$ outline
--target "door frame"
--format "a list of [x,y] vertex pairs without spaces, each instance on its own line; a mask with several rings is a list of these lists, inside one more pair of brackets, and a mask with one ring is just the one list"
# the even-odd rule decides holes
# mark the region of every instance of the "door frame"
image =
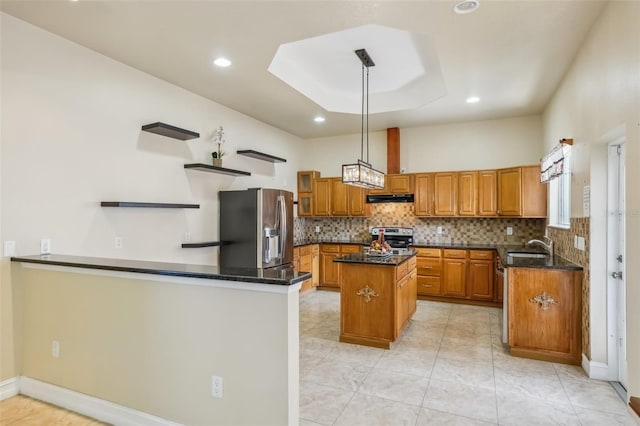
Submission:
[[[612,381],[620,383],[626,389],[627,369],[626,353],[627,341],[626,294],[626,279],[625,220],[624,214],[625,210],[625,178],[624,174],[625,166],[625,137],[621,136],[608,144],[608,163],[607,176],[608,180],[607,215],[607,284],[609,301],[608,306],[610,313],[608,317],[608,323],[609,336],[613,336],[610,363],[615,375]],[[610,276],[613,271],[622,271],[622,282]],[[624,354],[622,355],[619,340],[624,332]],[[624,258],[620,268],[615,258],[620,253]],[[623,222],[621,227],[619,221],[611,216],[617,213]],[[624,315],[625,329],[621,329],[621,314]],[[618,147],[622,147],[621,152],[617,153]],[[621,356],[625,357],[624,362]]]

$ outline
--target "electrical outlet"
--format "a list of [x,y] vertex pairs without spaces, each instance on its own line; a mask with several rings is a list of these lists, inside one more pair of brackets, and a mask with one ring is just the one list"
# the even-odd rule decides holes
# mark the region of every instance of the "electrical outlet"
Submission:
[[184,242],[191,242],[191,236],[190,231],[189,233],[188,231],[184,233]]
[[437,229],[437,234],[443,234],[443,228],[442,226],[438,226]]
[[212,397],[218,398],[222,399],[223,395],[223,378],[218,376],[212,376]]
[[509,235],[513,235],[513,228],[511,227],[507,227],[506,230],[506,234]]
[[585,238],[583,237],[577,237],[577,249],[583,251],[585,250]]
[[51,240],[49,239],[41,239],[40,246],[40,253],[43,254],[50,254],[51,252]]
[[123,246],[123,241],[122,237],[115,237],[114,242],[115,248],[117,249],[121,249]]
[[8,257],[13,256],[15,256],[16,252],[16,242],[14,241],[4,241],[4,256]]
[[59,341],[55,340],[52,341],[51,351],[52,357],[57,358],[59,358],[60,354],[60,346]]
[[321,231],[320,226],[318,225],[315,226],[315,231],[316,233],[320,233]]

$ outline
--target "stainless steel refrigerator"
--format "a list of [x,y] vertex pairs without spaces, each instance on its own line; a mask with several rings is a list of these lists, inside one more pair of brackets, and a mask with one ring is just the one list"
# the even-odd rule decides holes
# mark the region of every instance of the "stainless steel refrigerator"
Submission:
[[271,268],[293,263],[293,193],[288,191],[262,188],[251,188],[246,190],[226,191],[219,191],[220,211],[220,239],[222,243],[220,250],[220,267]]

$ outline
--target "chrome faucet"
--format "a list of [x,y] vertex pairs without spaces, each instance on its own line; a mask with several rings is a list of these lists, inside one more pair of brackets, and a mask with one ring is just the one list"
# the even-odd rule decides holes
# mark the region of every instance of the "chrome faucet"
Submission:
[[554,257],[554,244],[552,240],[546,236],[542,237],[548,241],[546,244],[543,240],[533,239],[527,242],[526,245],[537,244],[541,246],[548,252],[550,256]]

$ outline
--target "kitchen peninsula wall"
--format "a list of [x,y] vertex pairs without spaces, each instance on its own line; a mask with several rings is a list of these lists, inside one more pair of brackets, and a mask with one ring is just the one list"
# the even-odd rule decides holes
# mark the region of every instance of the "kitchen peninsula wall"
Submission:
[[[415,217],[413,204],[393,203],[389,204],[372,204],[370,217],[296,218],[294,225],[294,236],[296,240],[370,240],[369,227],[374,226],[397,226],[414,228],[414,240],[418,242],[459,243],[522,244],[531,239],[538,238],[544,234],[545,219],[499,218],[439,218]],[[513,227],[513,235],[506,235],[507,227]],[[437,229],[440,225],[443,229],[443,234],[437,234]],[[315,232],[316,225],[320,227],[320,233]]]

